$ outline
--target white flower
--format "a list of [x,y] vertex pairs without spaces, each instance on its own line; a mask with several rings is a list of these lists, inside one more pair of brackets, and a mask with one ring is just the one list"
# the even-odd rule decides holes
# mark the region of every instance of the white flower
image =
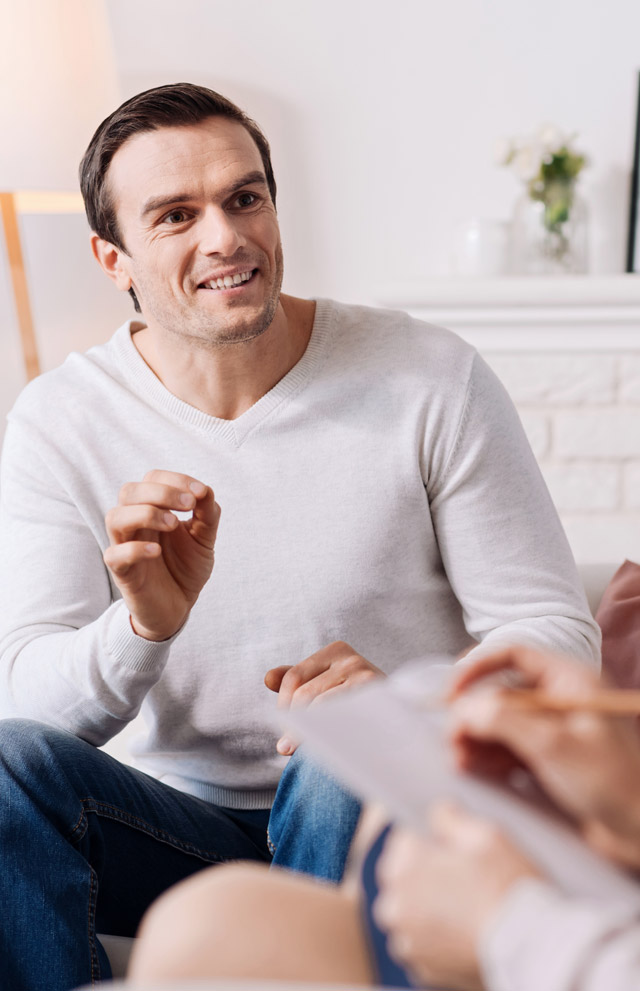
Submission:
[[544,193],[548,178],[542,175],[543,168],[557,156],[558,163],[556,171],[560,170],[560,176],[565,182],[574,181],[584,162],[580,160],[581,154],[573,150],[573,142],[577,137],[577,133],[564,132],[551,123],[543,123],[531,137],[503,138],[496,142],[494,152],[497,164],[510,167],[519,180],[527,184],[531,195]]
[[516,151],[512,161],[513,168],[519,178],[526,182],[532,180],[539,172],[542,159],[541,149],[538,145],[533,143],[521,145]]
[[549,123],[545,123],[540,126],[536,132],[535,139],[543,150],[545,157],[547,157],[567,143],[567,139],[565,135],[556,125]]

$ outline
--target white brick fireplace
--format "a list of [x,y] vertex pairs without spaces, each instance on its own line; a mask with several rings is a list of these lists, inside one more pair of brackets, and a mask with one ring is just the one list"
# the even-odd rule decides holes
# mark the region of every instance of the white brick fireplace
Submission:
[[380,302],[407,310],[419,318],[451,328],[475,345],[500,377],[516,405],[579,562],[602,561],[620,562],[627,556],[640,562],[640,275],[554,278],[505,278],[490,280],[435,280],[418,285],[393,287]]

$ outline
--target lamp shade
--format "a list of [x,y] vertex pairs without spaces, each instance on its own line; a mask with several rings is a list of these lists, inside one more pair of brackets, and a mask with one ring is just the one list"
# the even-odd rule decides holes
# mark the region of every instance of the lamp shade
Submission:
[[120,103],[110,32],[103,0],[0,0],[0,35],[3,41],[3,53],[0,59],[0,190],[77,190],[79,161],[96,127]]

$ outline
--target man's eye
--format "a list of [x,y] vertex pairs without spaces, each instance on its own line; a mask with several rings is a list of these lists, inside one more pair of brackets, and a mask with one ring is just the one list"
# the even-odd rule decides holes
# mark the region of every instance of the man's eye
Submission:
[[173,224],[178,224],[184,222],[187,216],[185,211],[179,210],[175,210],[170,213],[166,215],[164,219],[166,223]]
[[257,199],[256,195],[250,192],[244,192],[239,195],[236,200],[236,204],[240,207],[248,207],[254,204]]

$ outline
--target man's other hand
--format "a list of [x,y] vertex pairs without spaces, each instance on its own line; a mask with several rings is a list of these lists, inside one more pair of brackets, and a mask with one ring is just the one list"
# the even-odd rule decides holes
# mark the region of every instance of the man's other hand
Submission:
[[[105,521],[110,544],[104,554],[104,559],[129,610],[133,632],[147,639],[157,641],[168,639],[180,629],[212,572],[214,560],[214,545],[221,512],[210,487],[187,475],[161,470],[147,472],[142,482],[127,483],[120,489],[118,505],[108,512]],[[180,522],[174,512],[192,511],[191,518]]]
[[[316,652],[294,666],[285,665],[270,669],[265,676],[265,686],[278,694],[278,706],[285,709],[293,705],[308,705],[322,697],[326,698],[336,693],[384,676],[383,672],[360,655],[348,643],[336,641]],[[285,736],[278,740],[277,749],[282,755],[291,755],[298,745]]]

